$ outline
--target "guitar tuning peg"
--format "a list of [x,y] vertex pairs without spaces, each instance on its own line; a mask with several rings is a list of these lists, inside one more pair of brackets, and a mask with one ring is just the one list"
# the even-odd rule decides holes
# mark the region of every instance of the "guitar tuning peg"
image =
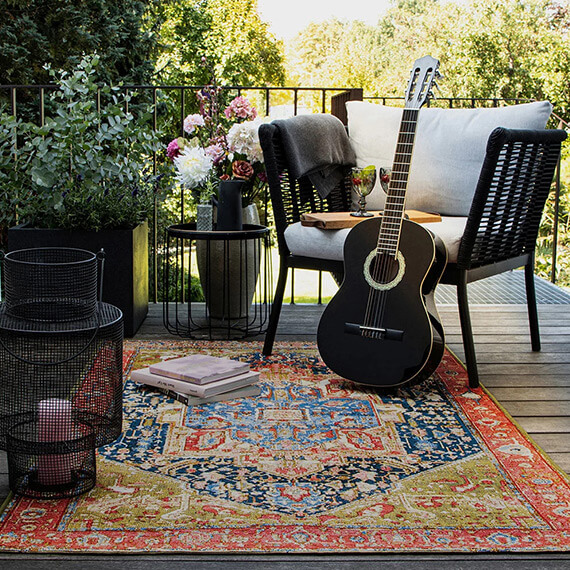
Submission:
[[435,77],[438,79],[446,77],[439,71],[439,69],[438,68],[435,73]]

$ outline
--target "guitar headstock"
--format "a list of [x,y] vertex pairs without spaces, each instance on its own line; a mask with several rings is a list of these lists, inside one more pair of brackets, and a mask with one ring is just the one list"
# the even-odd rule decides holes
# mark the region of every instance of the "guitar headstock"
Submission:
[[430,56],[425,56],[416,60],[412,69],[410,78],[406,92],[405,101],[405,107],[417,109],[424,105],[429,98],[433,98],[432,87],[436,85],[436,81],[440,74],[438,70],[439,64],[438,60]]

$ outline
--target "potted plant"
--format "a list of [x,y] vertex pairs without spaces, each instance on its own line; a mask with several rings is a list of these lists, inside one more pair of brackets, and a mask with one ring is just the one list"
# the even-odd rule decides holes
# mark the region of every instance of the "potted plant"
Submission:
[[97,55],[84,58],[74,72],[50,72],[56,85],[46,106],[50,109],[50,116],[43,125],[24,124],[17,132],[18,150],[14,155],[14,167],[20,172],[21,194],[26,194],[17,207],[21,223],[8,231],[8,250],[35,247],[76,247],[96,251],[105,249],[103,300],[117,306],[123,311],[126,336],[132,336],[146,316],[148,304],[148,217],[152,209],[157,176],[151,176],[152,155],[160,143],[150,124],[148,111],[137,106],[136,113],[128,110],[134,107],[130,95],[119,87],[99,87],[95,80],[98,59]]

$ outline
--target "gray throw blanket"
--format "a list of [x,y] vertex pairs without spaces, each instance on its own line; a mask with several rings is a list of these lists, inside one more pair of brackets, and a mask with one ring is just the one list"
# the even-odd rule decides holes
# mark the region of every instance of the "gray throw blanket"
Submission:
[[348,169],[356,164],[356,158],[344,126],[340,120],[332,115],[321,114],[295,116],[289,119],[276,120],[271,123],[279,129],[285,151],[289,158],[289,167],[292,174],[296,179],[306,175],[322,197],[326,197],[345,175]]

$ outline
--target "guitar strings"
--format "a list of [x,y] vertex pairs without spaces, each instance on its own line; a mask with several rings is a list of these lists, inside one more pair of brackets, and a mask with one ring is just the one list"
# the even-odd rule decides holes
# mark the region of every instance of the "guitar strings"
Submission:
[[[376,258],[371,276],[376,283],[387,283],[390,278],[394,278],[393,272],[389,269],[399,262],[397,257],[402,228],[404,211],[405,193],[409,171],[411,152],[404,152],[400,147],[412,145],[414,141],[418,109],[404,109],[401,122],[402,123],[398,140],[393,172],[388,192],[384,215],[381,222],[376,255],[381,254],[380,263]],[[364,321],[366,326],[377,328],[384,328],[384,321],[388,296],[388,291],[380,290],[370,287]],[[381,251],[381,239],[384,234],[390,235],[391,230],[385,226],[390,223],[388,213],[390,198],[403,198],[404,202],[399,206],[401,210],[396,243],[396,250],[394,254],[388,251]],[[364,331],[364,335],[374,338],[379,338],[381,333],[374,331]],[[410,157],[405,163],[397,158],[402,155],[407,155]],[[396,169],[397,164],[405,164],[406,170]],[[405,183],[405,188],[396,188],[396,183]],[[403,126],[407,124],[411,127],[404,132]],[[396,180],[399,174],[403,175],[403,180]]]

